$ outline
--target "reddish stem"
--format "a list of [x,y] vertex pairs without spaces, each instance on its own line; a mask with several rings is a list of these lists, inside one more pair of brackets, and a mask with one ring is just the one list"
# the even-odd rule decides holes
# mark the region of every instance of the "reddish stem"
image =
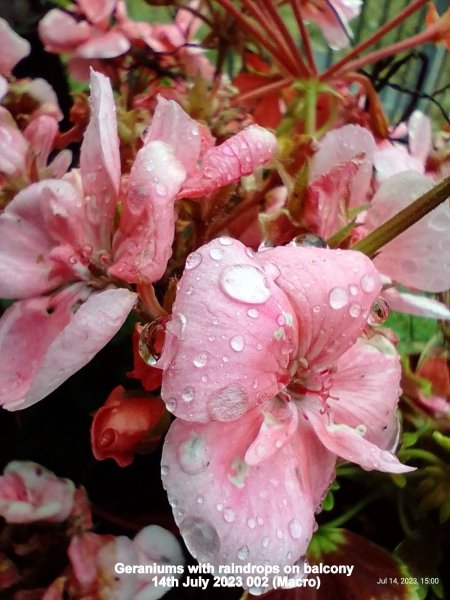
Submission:
[[298,25],[302,40],[303,45],[306,55],[309,66],[313,74],[317,74],[318,70],[316,65],[312,48],[309,34],[306,27],[301,13],[301,9],[298,0],[289,0],[295,17]]
[[293,82],[293,78],[284,78],[260,87],[256,89],[239,95],[236,99],[236,103],[247,101],[252,99],[257,98],[262,95],[273,93],[284,88],[289,86]]
[[391,30],[399,25],[403,21],[426,4],[429,0],[416,0],[411,5],[406,8],[390,21],[383,26],[375,33],[367,39],[354,47],[348,54],[338,61],[328,69],[320,76],[320,80],[328,80],[350,62],[354,58],[366,49],[374,44]]

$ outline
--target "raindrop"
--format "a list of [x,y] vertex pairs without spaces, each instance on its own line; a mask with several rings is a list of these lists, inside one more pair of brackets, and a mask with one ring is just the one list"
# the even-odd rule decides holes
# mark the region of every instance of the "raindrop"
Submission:
[[264,520],[260,517],[256,517],[258,518],[256,519],[259,526],[262,526],[264,524]]
[[219,237],[219,243],[224,246],[229,246],[233,244],[233,239],[227,236],[221,236],[223,237]]
[[246,560],[248,557],[250,552],[248,546],[244,545],[238,550],[237,555],[236,555],[239,560]]
[[267,548],[269,544],[269,536],[268,538],[267,536],[262,539],[262,546],[265,548]]
[[352,302],[349,307],[349,313],[352,317],[356,318],[360,316],[362,309],[361,305],[360,304],[356,302]]
[[161,473],[163,476],[167,476],[169,472],[169,467],[165,465],[162,465],[161,468]]
[[190,402],[194,399],[195,395],[195,391],[193,387],[189,386],[183,389],[181,397],[186,402]]
[[283,533],[281,529],[277,528],[276,531],[276,535],[277,539],[281,540],[283,537]]
[[193,252],[187,257],[185,267],[187,270],[193,269],[200,265],[202,261],[202,256],[201,254],[197,252]]
[[233,384],[215,392],[209,397],[208,408],[210,415],[213,420],[224,421],[231,421],[240,417],[246,412],[248,405],[248,396],[246,390],[238,384]]
[[328,248],[326,241],[322,238],[318,236],[311,234],[300,234],[291,240],[289,245],[301,247]]
[[192,434],[190,438],[181,443],[178,448],[178,457],[180,465],[185,472],[189,474],[197,474],[206,470],[210,463],[210,450],[206,443],[204,436]]
[[233,350],[237,352],[240,352],[244,350],[245,346],[245,339],[242,335],[238,335],[233,337],[230,341],[230,345]]
[[264,269],[267,275],[274,281],[281,275],[281,272],[277,265],[271,262],[269,262],[264,265]]
[[361,288],[362,288],[364,292],[368,293],[372,292],[375,288],[376,287],[376,283],[375,279],[371,276],[367,274],[365,274],[361,279]]
[[275,246],[271,241],[267,240],[263,240],[259,245],[257,250],[259,251],[257,252],[262,252],[275,247]]
[[251,309],[247,309],[246,313],[250,318],[255,319],[259,317],[259,312],[257,309],[253,308]]
[[223,512],[223,516],[224,520],[228,523],[232,523],[235,519],[235,514],[233,510],[229,508],[225,508]]
[[378,297],[371,307],[370,312],[368,319],[368,324],[374,326],[379,325],[384,323],[388,317],[389,313],[389,308],[387,303],[382,297]]
[[301,524],[298,520],[294,519],[292,520],[291,520],[288,526],[289,532],[293,539],[298,539],[301,537],[302,533],[302,528]]
[[197,503],[199,504],[203,504],[204,502],[204,497],[200,495],[197,498]]
[[166,195],[167,193],[167,188],[165,185],[161,184],[157,184],[155,188],[156,194],[162,197]]
[[223,251],[219,248],[212,248],[209,253],[210,256],[213,260],[218,261],[222,260],[223,256]]
[[169,398],[166,402],[165,400],[166,407],[168,411],[174,413],[177,407],[177,403],[175,398]]
[[345,307],[348,303],[348,292],[344,288],[340,287],[335,287],[330,291],[329,298],[329,303],[330,307],[337,310]]
[[159,359],[161,355],[164,343],[165,333],[165,326],[168,320],[165,316],[164,318],[159,318],[152,322],[145,325],[140,334],[138,344],[138,350],[141,357],[147,365],[155,365]]
[[286,323],[286,319],[284,315],[283,314],[279,314],[281,315],[278,315],[276,320],[278,325],[280,326],[284,326]]
[[315,314],[316,312],[316,314],[320,312],[321,310],[321,309],[320,305],[314,305],[312,309]]
[[254,529],[256,527],[256,523],[255,519],[251,518],[250,517],[247,521],[247,525],[250,529]]
[[180,532],[188,549],[194,557],[200,562],[211,562],[220,549],[220,538],[215,528],[207,521],[198,517],[187,517],[180,523]]
[[194,357],[193,362],[194,365],[199,368],[205,367],[210,357],[210,356],[209,352],[203,351]]
[[261,304],[266,302],[271,295],[266,278],[263,272],[254,266],[243,264],[239,264],[224,268],[221,274],[219,284],[222,291],[232,299],[251,304]]
[[350,294],[353,296],[356,296],[358,293],[359,289],[357,285],[353,284],[352,283],[349,287]]

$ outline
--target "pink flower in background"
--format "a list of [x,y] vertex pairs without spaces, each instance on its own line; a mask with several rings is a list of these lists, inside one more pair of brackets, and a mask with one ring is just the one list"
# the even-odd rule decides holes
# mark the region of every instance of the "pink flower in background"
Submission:
[[29,54],[30,50],[30,45],[28,41],[22,38],[12,30],[8,23],[5,19],[0,18],[0,45],[2,49],[0,56],[0,100],[7,94],[8,85],[5,76],[10,76],[12,70],[19,61]]
[[[5,313],[0,321],[0,347],[3,359],[0,369],[0,403],[12,411],[29,406],[43,398],[88,362],[118,331],[136,302],[137,295],[124,284],[151,283],[161,278],[166,268],[174,235],[176,196],[201,196],[252,172],[273,155],[276,142],[272,134],[257,126],[250,127],[215,148],[211,135],[194,121],[174,102],[161,100],[147,134],[126,181],[121,181],[119,146],[112,90],[108,79],[99,73],[92,72],[92,116],[82,144],[79,170],[73,170],[61,180],[51,179],[31,185],[18,194],[0,217],[0,298],[18,299]],[[122,201],[119,229],[115,232],[114,221],[118,200]]]
[[398,434],[395,412],[399,394],[400,364],[395,348],[383,338],[360,339],[372,304],[381,289],[380,277],[369,259],[357,252],[288,246],[269,249],[256,254],[232,238],[222,237],[198,249],[188,257],[185,271],[181,279],[159,366],[163,368],[162,396],[170,410],[178,417],[167,434],[162,460],[162,475],[175,518],[189,550],[200,562],[292,565],[304,555],[314,529],[314,514],[333,479],[336,459],[340,457],[360,464],[364,468],[398,473],[410,470],[393,456]]
[[52,472],[37,464],[32,462],[13,461],[5,468],[3,476],[0,476],[0,515],[9,523],[30,523],[38,521],[53,522],[61,522],[68,518],[74,505],[75,485],[69,480],[56,477]]
[[358,16],[360,12],[362,4],[362,0],[301,0],[304,17],[318,24],[327,41],[333,49],[341,49],[347,47],[352,37],[352,33],[349,25],[349,21]]

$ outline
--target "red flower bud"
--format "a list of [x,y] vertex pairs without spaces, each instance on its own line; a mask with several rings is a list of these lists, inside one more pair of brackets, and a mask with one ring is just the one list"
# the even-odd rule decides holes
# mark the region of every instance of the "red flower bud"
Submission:
[[133,460],[136,451],[141,450],[145,444],[157,442],[164,429],[156,426],[163,424],[166,413],[164,404],[160,398],[148,396],[139,391],[126,391],[122,386],[118,386],[112,391],[105,404],[95,414],[91,429],[91,441],[93,453],[97,460],[112,458],[122,467],[129,465]]

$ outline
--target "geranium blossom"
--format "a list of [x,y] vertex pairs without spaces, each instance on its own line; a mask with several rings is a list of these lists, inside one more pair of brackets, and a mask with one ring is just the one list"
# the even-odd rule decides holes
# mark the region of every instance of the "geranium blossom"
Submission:
[[239,242],[225,236],[210,243],[189,256],[166,332],[166,342],[159,363],[163,370],[162,396],[170,410],[178,417],[167,434],[162,461],[162,478],[180,530],[191,553],[199,560],[215,563],[292,564],[304,555],[314,527],[314,515],[333,477],[337,456],[360,464],[364,468],[398,473],[410,470],[391,453],[397,442],[396,408],[399,392],[400,364],[395,350],[382,336],[360,340],[372,304],[381,290],[380,277],[369,259],[357,252],[286,246],[253,253]]
[[325,37],[333,49],[341,49],[347,47],[352,36],[352,32],[349,26],[349,21],[358,16],[362,5],[362,0],[302,0],[302,4],[305,17],[313,21],[319,25]]
[[0,57],[0,101],[7,92],[7,81],[4,76],[10,76],[12,70],[19,61],[29,54],[30,50],[30,45],[28,41],[22,38],[13,31],[5,19],[0,18],[0,42],[2,50]]

